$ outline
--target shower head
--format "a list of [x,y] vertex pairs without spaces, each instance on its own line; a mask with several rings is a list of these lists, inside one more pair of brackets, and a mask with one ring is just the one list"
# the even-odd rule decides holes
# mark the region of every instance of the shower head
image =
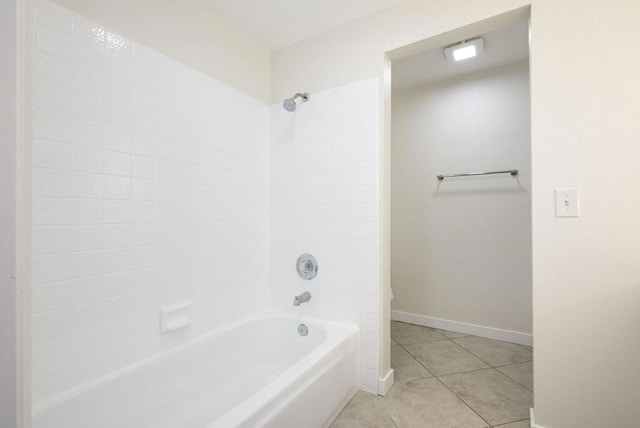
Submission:
[[287,99],[283,101],[283,108],[288,111],[291,112],[295,111],[297,107],[296,99],[299,98],[304,102],[308,101],[309,97],[308,93],[297,93],[291,98]]

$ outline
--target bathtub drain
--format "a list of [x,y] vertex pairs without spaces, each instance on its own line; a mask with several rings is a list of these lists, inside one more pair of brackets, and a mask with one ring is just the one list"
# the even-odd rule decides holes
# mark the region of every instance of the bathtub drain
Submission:
[[302,336],[307,336],[308,334],[308,327],[304,324],[300,324],[298,327],[298,333]]

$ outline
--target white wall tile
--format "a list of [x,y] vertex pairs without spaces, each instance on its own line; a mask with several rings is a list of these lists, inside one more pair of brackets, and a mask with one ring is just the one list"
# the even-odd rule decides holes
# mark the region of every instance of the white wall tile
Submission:
[[55,281],[59,281],[69,279],[73,277],[72,270],[72,258],[71,254],[68,253],[64,254],[38,255],[32,256],[32,284],[41,284]]
[[39,139],[35,139],[33,146],[33,167],[39,168],[50,169],[69,170],[71,163],[71,151],[72,145],[53,141]]
[[67,253],[71,252],[72,248],[71,230],[71,226],[42,226],[40,227],[33,227],[32,234],[32,248],[33,254],[44,254]]
[[72,207],[71,224],[79,225],[84,224],[103,224],[104,204],[102,199],[96,199],[74,199],[72,203]]
[[99,224],[100,225],[77,225],[71,226],[71,232],[70,234],[72,242],[71,248],[75,252],[80,252],[92,250],[98,250],[103,248],[103,225]]
[[61,281],[57,282],[52,282],[33,288],[32,295],[32,310],[34,314],[58,310],[71,306],[72,302],[71,281]]
[[73,47],[72,38],[70,35],[52,28],[45,24],[38,23],[36,33],[36,46],[38,51],[44,53],[52,55],[67,60],[71,60],[73,56]]
[[[196,322],[183,337],[184,341],[262,308],[268,304],[268,107],[145,47],[132,42],[47,0],[37,1],[36,48],[34,55],[34,168],[33,229],[34,361],[33,388],[36,401],[180,343],[159,335],[157,323],[159,306],[187,299],[204,304],[194,304],[192,316]],[[248,275],[243,259],[254,259],[257,269]]]
[[[315,94],[293,114],[285,112],[279,104],[271,108],[270,200],[271,301],[277,307],[290,311],[292,296],[309,289],[313,299],[296,310],[302,314],[316,315],[337,321],[355,324],[361,328],[361,388],[376,392],[378,363],[380,343],[378,314],[380,286],[379,276],[380,238],[378,187],[379,161],[376,154],[379,140],[377,129],[377,81],[365,81]],[[316,256],[320,265],[318,277],[308,282],[298,279],[293,267],[296,259],[302,252],[310,252]]]
[[132,202],[129,200],[104,200],[103,206],[104,218],[104,223],[107,224],[130,223],[132,218]]

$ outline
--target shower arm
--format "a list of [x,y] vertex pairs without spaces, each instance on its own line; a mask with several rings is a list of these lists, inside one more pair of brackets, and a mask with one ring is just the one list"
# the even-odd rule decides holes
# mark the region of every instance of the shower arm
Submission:
[[304,102],[308,101],[309,97],[308,93],[296,93],[293,98],[294,100],[297,98],[301,98]]

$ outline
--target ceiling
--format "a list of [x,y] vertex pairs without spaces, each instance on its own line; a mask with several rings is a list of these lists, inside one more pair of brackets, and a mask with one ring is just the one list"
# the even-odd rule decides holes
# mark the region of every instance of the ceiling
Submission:
[[236,26],[241,30],[264,43],[273,50],[279,49],[298,42],[401,2],[403,0],[323,0],[317,1],[299,0],[201,0],[217,14]]
[[437,48],[392,62],[392,84],[393,90],[400,90],[482,70],[525,60],[529,57],[528,21],[519,23],[490,32],[483,35],[484,43],[484,56],[459,63],[451,63],[447,62],[442,48]]

